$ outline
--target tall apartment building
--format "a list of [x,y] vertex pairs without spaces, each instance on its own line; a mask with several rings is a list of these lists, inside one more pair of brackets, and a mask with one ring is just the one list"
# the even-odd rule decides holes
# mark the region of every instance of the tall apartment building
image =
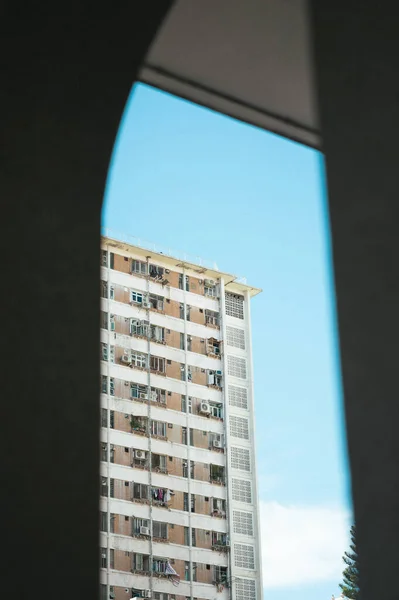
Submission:
[[102,239],[101,262],[101,525],[101,599],[151,598],[157,600],[262,600],[258,503],[254,443],[253,384],[251,348],[250,300],[259,290],[237,281],[234,276],[125,243],[110,236]]

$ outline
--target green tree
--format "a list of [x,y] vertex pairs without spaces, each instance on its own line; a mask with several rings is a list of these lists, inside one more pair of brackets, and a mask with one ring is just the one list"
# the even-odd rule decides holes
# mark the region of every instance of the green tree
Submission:
[[360,596],[359,587],[358,560],[356,545],[356,529],[354,524],[350,531],[351,538],[350,551],[346,552],[343,557],[343,560],[346,566],[343,572],[343,582],[340,586],[344,597],[351,600],[359,600]]

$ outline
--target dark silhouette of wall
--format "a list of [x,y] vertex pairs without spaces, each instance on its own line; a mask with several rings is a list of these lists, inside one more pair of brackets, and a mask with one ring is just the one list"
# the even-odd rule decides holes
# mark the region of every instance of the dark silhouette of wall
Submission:
[[6,599],[29,595],[60,600],[98,599],[99,563],[99,296],[100,214],[109,161],[124,106],[145,53],[170,5],[169,1],[98,3],[82,0],[63,3],[6,2],[1,11],[2,111],[1,174],[0,194],[3,210],[1,239],[3,292],[2,431],[2,574],[1,596]]
[[398,315],[399,301],[399,235],[398,135],[399,129],[399,51],[398,20],[385,3],[344,1],[328,3],[312,0],[313,26],[322,134],[326,158],[330,212],[348,442],[360,566],[362,600],[393,600],[398,598],[397,570],[399,562],[399,467],[399,400],[398,355],[399,325]]

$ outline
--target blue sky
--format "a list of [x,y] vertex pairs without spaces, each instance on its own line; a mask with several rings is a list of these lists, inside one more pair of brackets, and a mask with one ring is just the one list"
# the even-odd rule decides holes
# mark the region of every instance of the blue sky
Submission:
[[264,292],[252,301],[253,352],[254,358],[259,486],[262,517],[265,600],[330,600],[332,593],[338,595],[342,553],[346,548],[351,506],[341,401],[341,392],[328,226],[322,157],[318,152],[142,85],[136,85],[127,104],[114,149],[106,190],[103,223],[107,227],[215,261],[220,269],[242,276]]

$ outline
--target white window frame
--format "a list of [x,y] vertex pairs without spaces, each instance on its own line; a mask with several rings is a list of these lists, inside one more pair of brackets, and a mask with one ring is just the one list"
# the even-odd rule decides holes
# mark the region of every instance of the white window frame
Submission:
[[142,304],[144,300],[144,293],[140,291],[132,290],[131,291],[131,302],[137,304]]
[[147,368],[148,360],[148,355],[137,351],[133,350],[131,354],[131,361],[134,366],[142,368]]

